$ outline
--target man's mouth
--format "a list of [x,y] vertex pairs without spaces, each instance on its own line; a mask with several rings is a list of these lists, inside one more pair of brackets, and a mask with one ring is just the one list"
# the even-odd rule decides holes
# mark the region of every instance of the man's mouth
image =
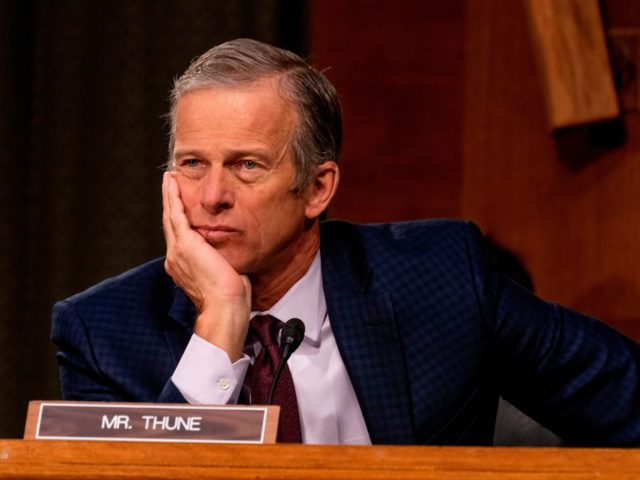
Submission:
[[203,237],[207,242],[212,244],[219,243],[223,242],[228,240],[239,233],[237,229],[225,225],[209,226],[196,225],[192,228]]

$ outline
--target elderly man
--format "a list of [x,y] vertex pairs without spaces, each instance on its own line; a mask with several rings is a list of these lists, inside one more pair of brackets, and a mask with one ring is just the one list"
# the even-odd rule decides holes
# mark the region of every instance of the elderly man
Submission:
[[294,54],[251,40],[236,40],[217,46],[198,58],[176,82],[172,93],[170,158],[163,182],[164,228],[167,245],[167,258],[152,261],[55,305],[52,340],[58,345],[63,394],[66,399],[209,403],[265,403],[264,386],[257,372],[278,363],[272,345],[281,322],[297,316],[307,326],[302,345],[292,356],[274,397],[283,408],[279,440],[310,443],[491,444],[498,395],[502,395],[570,443],[588,445],[640,445],[640,347],[596,321],[537,298],[488,268],[477,228],[465,222],[431,221],[361,226],[339,221],[319,222],[339,184],[338,156],[341,144],[341,116],[337,93],[325,77]]

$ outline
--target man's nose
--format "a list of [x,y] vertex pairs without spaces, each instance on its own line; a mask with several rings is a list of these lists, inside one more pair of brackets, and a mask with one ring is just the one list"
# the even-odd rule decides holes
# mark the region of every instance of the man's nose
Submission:
[[213,214],[218,213],[223,210],[227,210],[233,206],[234,199],[234,195],[230,185],[229,179],[227,178],[228,174],[224,168],[212,168],[204,179],[204,183],[202,187],[201,198],[201,203],[204,209]]

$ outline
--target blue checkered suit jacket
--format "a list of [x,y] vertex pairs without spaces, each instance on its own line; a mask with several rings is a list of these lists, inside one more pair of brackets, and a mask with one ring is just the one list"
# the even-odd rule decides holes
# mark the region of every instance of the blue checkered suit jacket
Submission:
[[[486,263],[480,232],[472,224],[454,221],[432,221],[374,225],[358,225],[335,221],[321,224],[322,278],[333,332],[360,403],[373,442],[389,444],[491,444],[498,395],[500,394],[571,444],[587,445],[640,445],[640,349],[638,345],[596,321],[575,312],[541,300],[491,270]],[[51,338],[58,346],[63,395],[67,399],[168,402],[184,401],[170,379],[192,332],[195,310],[185,295],[164,272],[162,258],[136,268],[55,305]]]

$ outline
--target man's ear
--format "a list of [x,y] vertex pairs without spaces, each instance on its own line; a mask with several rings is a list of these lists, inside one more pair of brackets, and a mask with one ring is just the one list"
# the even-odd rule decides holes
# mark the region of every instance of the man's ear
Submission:
[[339,183],[339,169],[337,163],[333,161],[326,161],[318,166],[317,171],[310,183],[306,188],[307,203],[305,211],[305,214],[308,219],[314,219],[320,216],[322,212],[326,210],[336,191]]

